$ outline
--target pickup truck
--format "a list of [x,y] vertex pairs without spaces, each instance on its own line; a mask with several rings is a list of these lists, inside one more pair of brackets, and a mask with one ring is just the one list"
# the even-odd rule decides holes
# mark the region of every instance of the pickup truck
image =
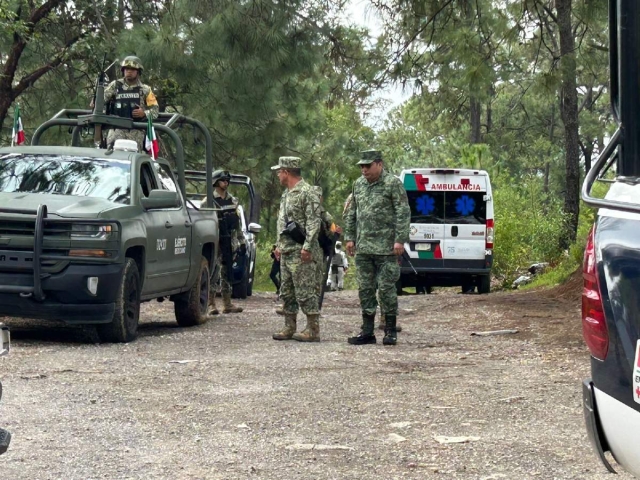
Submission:
[[73,147],[31,146],[0,149],[0,315],[54,320],[72,324],[95,324],[102,341],[127,342],[136,339],[141,302],[168,298],[174,302],[176,320],[180,326],[198,325],[206,321],[210,275],[218,240],[218,226],[216,217],[188,209],[168,163],[139,152]]
[[[619,465],[636,477],[640,477],[640,239],[640,137],[640,73],[638,59],[640,55],[640,4],[635,0],[609,0],[610,23],[611,93],[613,115],[619,126],[587,175],[582,189],[582,198],[586,204],[598,209],[596,219],[589,235],[584,255],[583,270],[582,321],[584,338],[591,354],[591,377],[583,381],[583,408],[589,438],[595,451],[607,469],[614,473],[614,463],[604,454],[608,451]],[[610,184],[608,191],[602,199],[591,193],[597,180]],[[615,175],[607,174],[614,169]]]
[[[10,340],[9,329],[0,322],[0,357],[4,356],[8,354],[10,349]],[[11,434],[6,430],[0,427],[0,455],[7,452],[11,439]],[[2,384],[0,381],[0,400],[2,397]]]

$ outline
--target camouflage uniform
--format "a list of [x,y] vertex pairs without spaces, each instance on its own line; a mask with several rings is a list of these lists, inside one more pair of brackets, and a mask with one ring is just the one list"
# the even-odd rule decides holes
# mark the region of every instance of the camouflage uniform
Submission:
[[[125,92],[132,90],[139,90],[140,94],[140,106],[145,112],[147,116],[153,119],[157,118],[159,113],[159,107],[155,96],[152,91],[151,87],[142,83],[140,79],[143,69],[137,58],[133,57],[128,57],[121,63],[121,72],[126,67],[138,69],[139,74],[137,81],[134,85],[130,85],[123,79],[119,79],[112,82],[104,89],[104,100],[106,106],[110,102],[115,101],[118,91]],[[134,140],[138,143],[138,147],[141,152],[144,148],[145,138],[146,133],[144,130],[110,129],[107,136],[107,145],[112,146],[116,139],[125,139]],[[138,122],[146,122],[147,118],[133,119]]]
[[[322,253],[318,241],[318,237],[321,224],[319,198],[310,185],[301,178],[295,186],[284,191],[281,198],[277,227],[279,234],[277,245],[280,252],[280,263],[281,278],[280,297],[283,302],[283,308],[285,316],[285,330],[274,335],[274,339],[280,340],[292,338],[303,341],[319,341],[318,316],[319,312],[318,279],[318,267],[322,262]],[[298,243],[288,235],[283,233],[287,222],[295,222],[305,233],[304,244]],[[296,157],[280,157],[279,164],[271,168],[274,169],[300,168],[300,159]],[[300,334],[295,334],[297,313],[301,309],[307,317],[307,328]],[[312,261],[308,263],[302,263],[300,251],[303,249],[311,253]]]
[[[377,288],[381,311],[385,313],[389,329],[395,334],[395,325],[398,307],[396,288],[396,283],[400,275],[400,269],[397,256],[393,252],[394,242],[403,244],[409,241],[410,213],[406,192],[400,180],[384,169],[376,182],[369,183],[363,176],[356,180],[353,185],[352,198],[346,213],[345,242],[354,241],[357,252],[355,261],[363,321],[363,333],[367,336],[373,336],[373,323],[378,303],[376,296]],[[378,151],[363,152],[362,160],[358,164],[369,164],[382,157]]]
[[[232,267],[223,262],[221,250],[219,248],[217,261],[220,266],[220,276],[221,290],[223,301],[223,313],[241,313],[243,309],[232,304],[231,299],[232,287],[228,279],[228,268]],[[238,222],[238,227],[230,231],[231,239],[231,252],[237,252],[242,245],[246,245],[246,240]],[[214,189],[213,195],[215,203],[222,204],[233,204],[236,208],[236,216],[240,214],[237,208],[239,203],[237,199],[227,192],[226,196],[222,197],[218,191]],[[211,283],[210,300],[209,302],[211,307],[210,314],[215,315],[219,313],[215,303],[215,285]]]

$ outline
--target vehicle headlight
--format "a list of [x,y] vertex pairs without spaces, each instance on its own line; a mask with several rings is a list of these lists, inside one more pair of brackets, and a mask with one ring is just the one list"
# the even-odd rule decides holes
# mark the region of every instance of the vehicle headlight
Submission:
[[103,239],[110,239],[111,235],[114,231],[112,225],[84,224],[73,224],[71,232],[71,238],[80,238]]

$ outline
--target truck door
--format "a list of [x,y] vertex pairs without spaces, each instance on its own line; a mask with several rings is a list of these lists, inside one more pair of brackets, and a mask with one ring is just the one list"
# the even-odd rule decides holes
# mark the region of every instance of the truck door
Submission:
[[[170,245],[165,225],[170,220],[166,211],[153,209],[155,210],[147,210],[142,214],[146,227],[146,250],[145,254],[146,260],[145,276],[143,290],[143,294],[159,292],[164,290],[164,286],[166,282],[167,269],[166,260],[166,252]],[[138,193],[139,197],[148,197],[151,190],[158,188],[157,181],[150,163],[144,162],[140,165],[138,173]]]
[[[166,285],[167,290],[178,287],[183,287],[187,281],[191,264],[191,258],[200,258],[192,256],[192,223],[181,195],[181,205],[177,208],[163,210],[167,217],[165,224],[165,232],[167,240],[167,249],[164,257],[167,264],[167,270],[168,275]],[[159,188],[171,191],[178,191],[176,183],[171,172],[163,164],[155,163],[155,169],[161,182]]]

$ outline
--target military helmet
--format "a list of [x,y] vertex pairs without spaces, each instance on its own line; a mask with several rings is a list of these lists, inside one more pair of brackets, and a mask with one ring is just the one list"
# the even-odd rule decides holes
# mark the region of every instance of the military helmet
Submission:
[[141,75],[144,69],[141,60],[136,56],[126,56],[121,63],[121,72],[124,72],[124,68],[130,68],[137,69]]
[[215,186],[216,185],[218,181],[223,180],[230,181],[231,176],[229,172],[230,171],[222,170],[221,169],[213,172],[212,177],[213,186]]

